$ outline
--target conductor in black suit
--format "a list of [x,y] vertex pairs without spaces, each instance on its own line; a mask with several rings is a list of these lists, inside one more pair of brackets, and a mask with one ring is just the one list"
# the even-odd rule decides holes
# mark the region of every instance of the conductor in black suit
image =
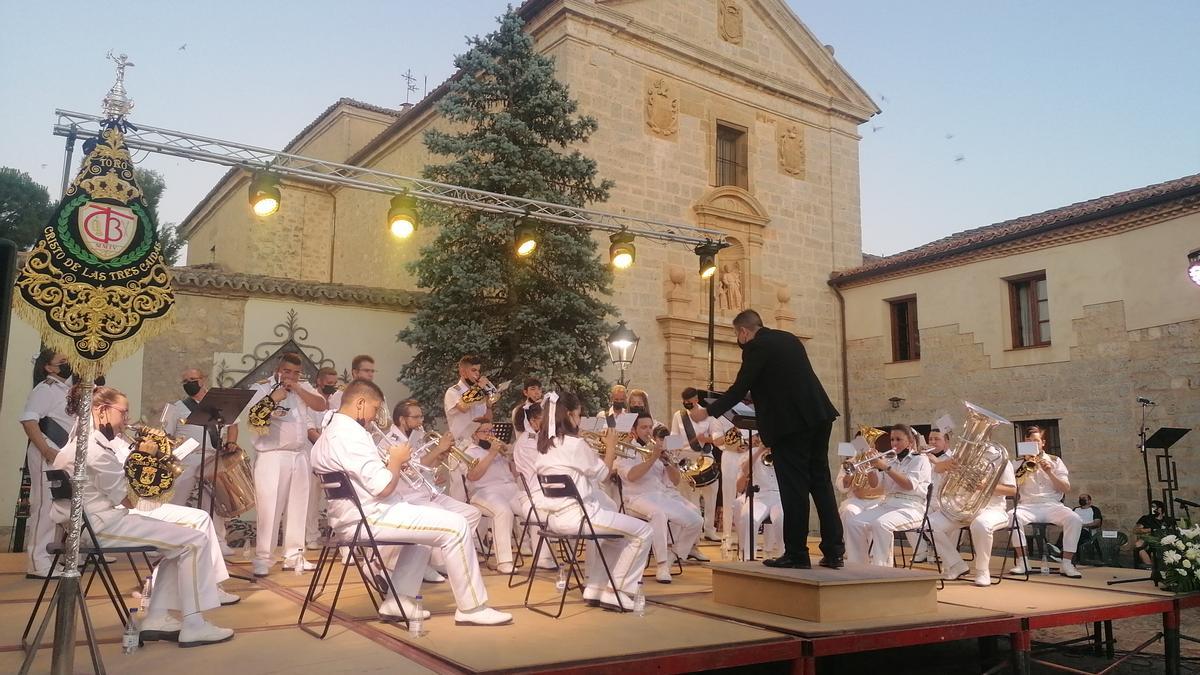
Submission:
[[724,414],[751,393],[756,411],[758,428],[763,444],[772,450],[784,516],[784,554],[778,558],[765,560],[763,564],[773,567],[807,568],[811,566],[807,545],[810,493],[815,504],[820,522],[822,567],[842,568],[844,551],[843,532],[830,474],[828,445],[833,423],[838,414],[813,370],[804,347],[796,336],[785,331],[765,328],[758,313],[753,310],[744,310],[735,317],[733,324],[742,353],[742,363],[734,384],[717,400],[706,407],[695,406],[691,414],[695,421]]

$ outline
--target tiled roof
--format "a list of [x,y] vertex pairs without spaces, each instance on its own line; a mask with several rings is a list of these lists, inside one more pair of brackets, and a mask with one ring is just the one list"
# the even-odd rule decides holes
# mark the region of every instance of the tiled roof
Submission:
[[932,242],[894,255],[881,257],[864,254],[863,264],[856,268],[832,273],[830,283],[839,285],[908,268],[918,267],[981,249],[1055,229],[1085,222],[1200,193],[1200,173],[1185,177],[1118,193],[974,229],[956,233]]
[[394,309],[415,310],[425,294],[412,291],[343,284],[315,282],[225,271],[221,266],[212,263],[172,268],[171,273],[173,284],[178,290],[204,294],[218,294],[222,297],[234,297],[243,296],[288,298],[325,304],[344,304]]

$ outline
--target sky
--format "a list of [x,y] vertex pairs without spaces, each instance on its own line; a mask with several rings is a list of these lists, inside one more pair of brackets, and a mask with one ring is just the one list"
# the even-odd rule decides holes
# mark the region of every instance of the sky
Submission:
[[[1200,104],[1200,3],[1187,1],[1027,0],[987,3],[954,0],[787,0],[792,9],[884,111],[860,128],[863,250],[889,255],[963,230],[1200,172],[1200,131],[1192,119]],[[403,0],[150,2],[129,0],[101,3],[0,0],[0,123],[0,165],[25,170],[57,196],[62,175],[63,139],[51,135],[55,108],[95,113],[114,76],[106,51],[126,52],[134,63],[125,82],[136,103],[132,122],[279,149],[339,96],[391,107],[418,98],[453,73],[453,56],[465,49],[465,36],[489,32],[506,4],[497,0]],[[163,172],[168,187],[159,210],[164,222],[179,222],[224,173],[223,167],[135,152],[139,165]],[[418,91],[407,94],[403,73],[416,75]]]

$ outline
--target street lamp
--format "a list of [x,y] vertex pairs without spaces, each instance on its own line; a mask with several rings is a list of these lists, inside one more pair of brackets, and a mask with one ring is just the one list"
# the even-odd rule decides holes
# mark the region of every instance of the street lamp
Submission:
[[625,321],[621,320],[616,328],[608,337],[608,349],[612,363],[620,368],[619,384],[625,385],[624,375],[627,368],[633,361],[640,338],[630,329],[626,326]]

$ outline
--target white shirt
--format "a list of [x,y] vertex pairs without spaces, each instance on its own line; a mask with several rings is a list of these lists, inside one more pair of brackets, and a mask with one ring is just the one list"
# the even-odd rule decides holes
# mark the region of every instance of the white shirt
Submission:
[[[779,492],[779,487],[776,475],[773,467],[768,467],[762,462],[767,453],[763,452],[754,463],[753,484],[758,487],[760,493],[765,492]],[[749,459],[748,455],[740,461],[740,471],[744,474]]]
[[[66,412],[67,395],[72,385],[73,379],[63,380],[49,374],[44,380],[33,388],[27,398],[24,409],[21,414],[18,421],[23,422],[27,421],[40,422],[43,418],[48,417],[61,427],[69,435],[73,435],[76,418]],[[58,449],[57,445],[47,439],[50,446]]]
[[[178,400],[167,405],[167,416],[163,428],[168,435],[185,437],[194,440],[201,447],[206,447],[210,450],[215,449],[209,440],[205,440],[205,427],[181,423],[190,416],[191,412],[183,400]],[[199,460],[199,452],[193,452],[189,457],[193,455]]]
[[[599,483],[609,476],[609,469],[591,447],[576,435],[557,438],[545,454],[538,453],[535,462],[536,475],[566,475],[573,480],[578,490],[587,513],[595,513],[600,507],[600,502],[596,495]],[[575,505],[574,500],[566,498],[550,498],[535,490],[534,495],[539,510],[547,514],[571,508]]]
[[467,440],[473,433],[476,427],[475,419],[485,416],[487,412],[486,400],[482,400],[469,406],[465,412],[460,411],[456,408],[462,397],[471,387],[461,379],[447,390],[444,399],[444,411],[446,415],[448,428],[453,437],[458,441]]
[[[501,454],[496,454],[482,477],[478,480],[468,480],[469,485],[474,489],[480,489],[498,486],[515,486],[511,465],[508,458]],[[489,451],[485,450],[476,443],[472,443],[466,450],[464,454],[476,459],[482,459],[488,455]]]
[[[370,517],[377,517],[384,512],[392,499],[398,500],[395,492],[388,499],[381,499],[377,496],[388,486],[393,477],[367,431],[352,418],[336,412],[312,448],[311,461],[313,473],[324,473],[342,471],[347,473],[366,514]],[[336,528],[352,527],[358,523],[359,516],[353,505],[342,500],[330,501],[328,511],[331,525]]]
[[[343,397],[344,389],[340,389],[327,397],[318,390],[310,387],[312,391],[323,397],[327,402],[326,411],[312,412],[314,424],[317,430],[323,429],[328,423],[332,417],[332,415],[340,409]],[[391,410],[385,396],[380,405],[380,411],[386,411],[390,418]]]
[[[82,489],[83,506],[93,527],[98,531],[103,531],[125,515],[129,511],[120,503],[129,497],[129,483],[124,473],[124,459],[130,452],[129,444],[120,436],[109,442],[96,428],[89,433],[86,463],[87,480]],[[73,457],[64,462],[64,468],[71,466]]]
[[[272,416],[268,432],[261,435],[251,427],[254,448],[259,452],[283,450],[298,451],[308,447],[307,430],[319,428],[314,421],[312,412],[296,392],[288,392],[287,396],[282,400]],[[250,409],[270,393],[277,381],[276,375],[266,381],[252,386],[254,393],[241,417],[239,423],[246,421]],[[314,395],[320,395],[308,382],[300,382],[297,386]]]
[[640,454],[637,458],[629,459],[620,457],[616,458],[614,466],[622,480],[622,490],[624,498],[652,495],[658,495],[667,493],[669,488],[674,486],[669,480],[665,467],[661,459],[653,461],[646,472],[636,481],[629,478],[629,473],[635,468],[644,463]]
[[887,473],[880,473],[885,494],[887,498],[899,498],[911,501],[918,501],[923,504],[926,499],[928,489],[931,482],[931,467],[927,457],[910,452],[903,459],[892,463],[892,467],[907,478],[912,484],[911,489],[905,490]]
[[[1054,503],[1061,502],[1063,498],[1063,493],[1056,491],[1046,471],[1040,467],[1035,471],[1027,474],[1018,487],[1020,503],[1025,504]],[[1067,468],[1062,460],[1054,455],[1046,454],[1045,458],[1049,460],[1053,466],[1051,472],[1061,480],[1067,481],[1069,477]],[[1025,458],[1020,456],[1015,462],[1024,462]]]
[[[691,422],[696,435],[708,435],[712,437],[714,445],[723,446],[722,437],[727,430],[733,426],[726,418],[710,416],[700,422]],[[683,411],[675,411],[672,416],[671,433],[682,437],[688,442],[689,440],[682,418]]]
[[1085,525],[1089,523],[1097,518],[1094,506],[1090,506],[1086,507],[1078,507],[1073,510],[1080,518]]
[[528,427],[525,432],[514,431],[515,437],[512,446],[512,460],[518,472],[525,477],[526,482],[531,490],[536,490],[538,486],[536,478],[535,467],[537,456],[537,433]]

